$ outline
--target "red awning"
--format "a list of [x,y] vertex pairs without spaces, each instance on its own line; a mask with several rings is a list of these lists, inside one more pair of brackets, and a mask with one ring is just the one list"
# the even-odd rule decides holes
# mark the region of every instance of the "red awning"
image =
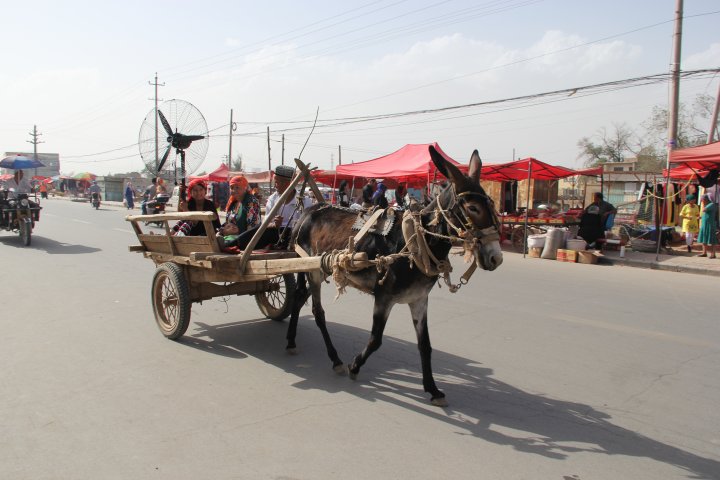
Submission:
[[720,140],[719,141],[694,147],[673,150],[670,155],[670,163],[681,164],[694,169],[705,169],[720,168]]
[[460,168],[463,172],[467,172],[467,166],[460,164],[443,152],[437,143],[431,144],[409,144],[390,154],[372,160],[351,164],[338,166],[336,170],[339,179],[341,174],[349,178],[357,177],[381,179],[392,188],[393,184],[402,183],[407,183],[411,186],[415,184],[426,184],[435,177],[444,178],[437,170],[431,159],[428,146],[433,145],[437,152],[448,161]]
[[559,166],[553,166],[540,161],[534,158],[530,157],[528,158],[509,163],[488,165],[482,167],[481,176],[481,180],[507,181],[527,179],[529,174],[531,179],[540,180],[551,180],[573,176],[579,174],[574,170]]
[[592,167],[575,171],[577,175],[590,176],[601,176],[603,173],[603,168],[604,167],[601,166],[597,167]]

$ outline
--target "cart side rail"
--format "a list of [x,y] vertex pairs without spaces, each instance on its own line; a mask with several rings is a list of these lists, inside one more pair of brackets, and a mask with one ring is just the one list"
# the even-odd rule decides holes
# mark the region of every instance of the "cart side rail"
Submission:
[[[141,245],[130,246],[129,250],[133,252],[152,252],[186,257],[195,252],[203,252],[220,253],[221,249],[216,238],[212,222],[215,217],[214,212],[179,212],[150,215],[128,215],[125,220],[130,221]],[[169,224],[181,221],[202,221],[205,226],[206,236],[173,236]],[[157,222],[162,221],[165,229],[165,234],[145,233],[140,226],[141,222]]]

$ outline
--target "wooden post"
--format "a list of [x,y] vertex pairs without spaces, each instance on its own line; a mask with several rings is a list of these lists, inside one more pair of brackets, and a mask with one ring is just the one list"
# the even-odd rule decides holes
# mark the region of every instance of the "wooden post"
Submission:
[[298,171],[288,187],[276,203],[269,212],[266,212],[264,220],[244,250],[241,254],[238,266],[238,273],[242,274],[244,271],[254,248],[278,212],[286,203],[290,196],[295,194],[295,188],[304,175],[302,171]]

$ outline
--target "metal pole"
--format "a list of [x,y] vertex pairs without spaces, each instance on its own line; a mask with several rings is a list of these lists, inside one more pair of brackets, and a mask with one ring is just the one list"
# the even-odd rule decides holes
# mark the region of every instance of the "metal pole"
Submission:
[[230,114],[229,140],[228,166],[228,170],[232,170],[232,148],[233,126],[234,128],[233,119],[233,109],[231,109]]
[[[683,6],[683,0],[676,0],[675,17],[675,26],[673,40],[673,58],[671,66],[671,90],[669,102],[668,137],[668,146],[666,166],[667,172],[665,187],[663,194],[661,214],[665,214],[668,209],[668,196],[670,161],[671,153],[677,146],[677,131],[679,104],[679,81],[681,54],[682,34]],[[656,261],[659,261],[659,253],[660,251],[663,223],[661,218],[657,232]]]
[[526,192],[526,208],[524,222],[524,230],[523,253],[523,258],[525,258],[527,249],[527,240],[528,218],[530,199],[530,185],[532,173],[532,160],[528,160],[529,163],[528,174]]
[[342,146],[338,145],[338,165],[342,165],[342,158],[341,147]]
[[269,125],[267,128],[267,139],[268,159],[268,171],[272,171],[271,164],[271,157],[270,138],[270,134]]
[[717,129],[718,112],[720,109],[720,82],[718,85],[718,91],[716,97],[716,102],[711,119],[709,132],[708,134],[707,143],[713,143],[714,134]]

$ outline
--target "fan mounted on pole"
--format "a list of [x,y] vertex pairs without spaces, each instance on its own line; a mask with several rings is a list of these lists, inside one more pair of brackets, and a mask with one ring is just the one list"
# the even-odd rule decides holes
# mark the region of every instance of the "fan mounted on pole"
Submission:
[[[181,179],[180,199],[185,200],[185,186],[186,176],[195,172],[203,162],[208,149],[208,130],[206,121],[200,111],[190,103],[179,99],[172,99],[161,104],[157,109],[153,108],[146,116],[140,128],[139,137],[139,142],[140,155],[148,170],[159,176],[164,172],[168,174],[174,173],[176,186],[178,177]],[[175,158],[170,161],[170,153],[175,148]],[[179,165],[177,161],[178,155],[180,159]]]

